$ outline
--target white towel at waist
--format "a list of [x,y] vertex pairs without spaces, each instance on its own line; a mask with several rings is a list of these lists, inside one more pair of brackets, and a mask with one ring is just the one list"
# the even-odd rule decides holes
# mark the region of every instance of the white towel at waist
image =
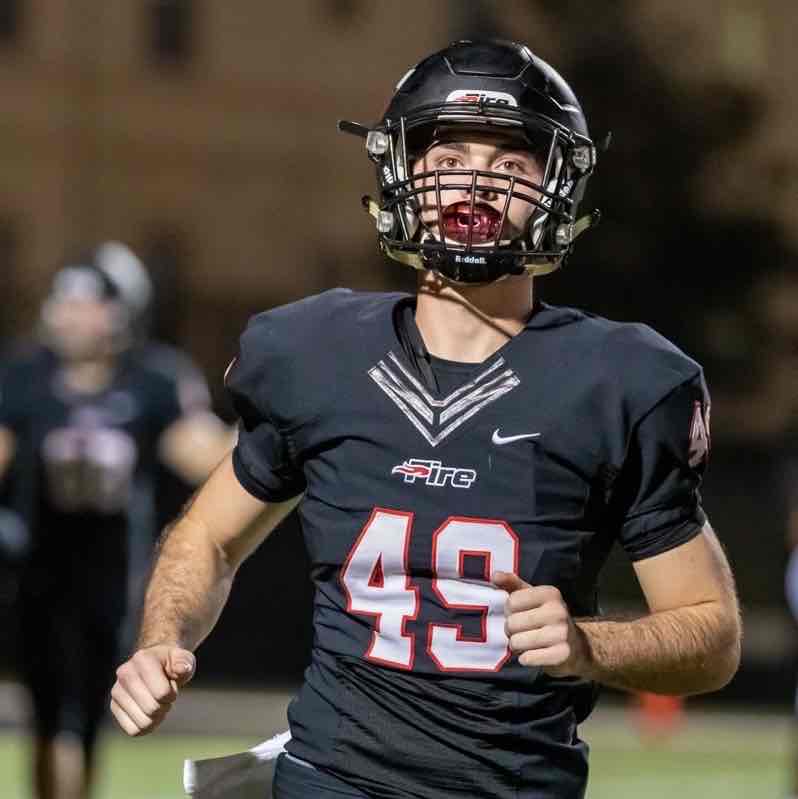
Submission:
[[221,757],[197,760],[185,759],[183,777],[185,792],[193,799],[268,799],[271,794],[270,789],[273,773],[274,763],[279,754],[284,751],[284,745],[290,738],[290,732],[286,731],[244,752]]

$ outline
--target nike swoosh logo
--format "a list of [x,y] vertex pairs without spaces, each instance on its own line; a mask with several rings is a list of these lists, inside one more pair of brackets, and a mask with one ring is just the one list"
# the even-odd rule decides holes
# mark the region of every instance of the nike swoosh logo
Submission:
[[500,446],[506,444],[525,439],[540,437],[541,433],[534,433],[522,434],[511,436],[501,436],[499,433],[499,427],[492,433],[492,443]]

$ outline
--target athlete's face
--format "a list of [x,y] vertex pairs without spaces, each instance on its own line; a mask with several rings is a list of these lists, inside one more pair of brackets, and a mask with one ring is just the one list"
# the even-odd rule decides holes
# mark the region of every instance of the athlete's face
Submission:
[[[533,204],[515,196],[510,200],[502,230],[499,230],[508,194],[499,191],[509,189],[513,176],[540,185],[544,176],[544,168],[540,158],[519,144],[498,136],[474,135],[464,139],[436,143],[414,162],[412,169],[414,176],[443,170],[476,170],[494,173],[490,176],[478,174],[472,215],[471,174],[439,174],[440,196],[439,202],[433,174],[414,182],[414,188],[431,187],[419,196],[422,224],[439,239],[445,236],[447,241],[464,245],[470,239],[473,246],[487,246],[518,237],[522,232],[535,209]],[[536,201],[541,194],[528,186],[516,185],[515,190]],[[462,188],[445,188],[454,184]]]
[[66,360],[82,360],[106,356],[112,353],[117,315],[119,311],[115,302],[86,297],[68,297],[50,300],[46,307],[44,317],[49,340],[53,348]]

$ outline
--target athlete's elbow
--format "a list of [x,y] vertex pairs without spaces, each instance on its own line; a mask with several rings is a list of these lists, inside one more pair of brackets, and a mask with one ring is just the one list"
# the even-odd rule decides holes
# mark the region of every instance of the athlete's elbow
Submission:
[[696,688],[688,693],[694,694],[707,693],[721,690],[729,684],[737,672],[741,661],[742,628],[737,611],[726,619],[722,629],[718,630],[713,646],[709,647],[702,664]]
[[710,664],[701,669],[692,686],[687,690],[681,692],[684,696],[704,694],[719,691],[726,687],[731,682],[737,671],[740,663],[739,652],[733,650],[721,655],[716,655]]
[[239,564],[231,553],[217,539],[207,525],[200,520],[194,519],[185,514],[164,531],[161,541],[160,554],[174,561],[192,564],[201,573],[213,575],[214,579],[219,581],[232,580]]
[[742,642],[742,625],[736,612],[734,618],[730,621],[728,630],[721,643],[720,650],[716,656],[718,676],[718,686],[713,690],[719,690],[724,687],[733,679],[739,668],[741,660]]

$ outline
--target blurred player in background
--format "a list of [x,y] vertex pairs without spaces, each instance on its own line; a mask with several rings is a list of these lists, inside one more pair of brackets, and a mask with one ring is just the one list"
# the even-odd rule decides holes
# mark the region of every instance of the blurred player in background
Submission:
[[[748,452],[761,453],[755,463],[768,464],[771,471],[762,478],[779,486],[783,500],[779,508],[771,508],[770,520],[783,518],[786,529],[785,546],[788,558],[785,574],[785,593],[789,610],[798,624],[798,456],[798,295],[798,263],[786,258],[765,272],[743,308],[744,314],[735,320],[738,327],[748,330],[742,343],[729,334],[730,324],[719,325],[716,319],[710,329],[718,328],[710,340],[728,346],[732,354],[746,344],[758,347],[756,361],[759,367],[757,374],[744,373],[737,390],[719,396],[717,406],[722,410],[720,432],[725,442],[733,441]],[[798,693],[793,697],[794,717],[792,739],[791,798],[798,799]],[[728,361],[718,364],[732,374],[740,374],[740,369]]]
[[[380,198],[367,201],[385,254],[420,271],[416,296],[332,291],[254,317],[225,380],[241,419],[238,442],[166,536],[147,593],[138,653],[120,667],[112,695],[112,712],[127,734],[139,735],[155,729],[196,667],[193,651],[214,626],[240,563],[298,503],[315,586],[314,646],[304,685],[288,711],[291,737],[277,763],[274,786],[276,799],[348,797],[504,797],[518,799],[581,799],[587,780],[587,749],[576,728],[593,708],[598,684],[671,695],[714,691],[729,681],[739,662],[740,628],[733,581],[725,557],[701,507],[699,489],[709,454],[709,402],[701,367],[649,328],[541,303],[533,290],[533,276],[552,271],[566,259],[575,238],[596,219],[576,214],[596,156],[579,103],[561,76],[522,45],[509,42],[460,42],[424,60],[404,76],[382,120],[373,128],[342,122],[342,129],[360,135],[377,170]],[[628,552],[651,612],[631,621],[602,618],[596,597],[598,574],[616,541]],[[270,636],[269,607],[250,617],[251,635]]]
[[[796,623],[798,624],[798,459],[792,458],[786,466],[787,508],[787,532],[786,541],[789,554],[785,577],[785,590],[788,606]],[[791,780],[792,792],[789,799],[798,799],[798,690],[794,702]]]
[[128,611],[131,538],[141,571],[152,542],[152,475],[159,458],[192,484],[206,477],[232,444],[227,428],[208,410],[207,388],[186,357],[140,339],[139,331],[152,291],[149,277],[139,259],[122,244],[110,242],[57,271],[41,314],[42,340],[28,346],[4,363],[0,388],[0,473],[8,505],[0,514],[0,522],[8,532],[15,522],[26,553],[19,593],[22,670],[32,701],[34,720],[34,786],[38,799],[84,799],[89,795],[96,737],[119,656],[123,624]]

